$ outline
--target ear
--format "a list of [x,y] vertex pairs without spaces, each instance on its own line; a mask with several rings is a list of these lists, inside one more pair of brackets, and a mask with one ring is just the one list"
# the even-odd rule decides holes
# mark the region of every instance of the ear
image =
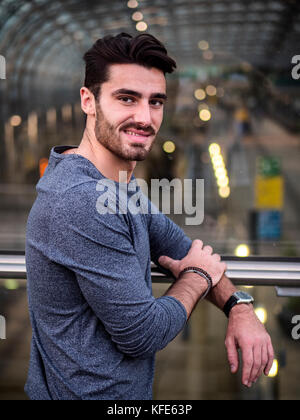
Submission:
[[91,91],[87,88],[86,87],[82,87],[80,91],[81,99],[81,107],[84,113],[88,115],[89,116],[95,116],[96,114],[96,109],[95,98]]

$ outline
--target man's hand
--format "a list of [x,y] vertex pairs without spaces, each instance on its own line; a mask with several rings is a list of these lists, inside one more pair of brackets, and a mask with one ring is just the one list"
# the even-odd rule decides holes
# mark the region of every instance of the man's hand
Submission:
[[172,272],[176,279],[184,268],[192,266],[201,268],[207,272],[211,276],[213,284],[213,287],[216,286],[223,276],[227,268],[226,263],[222,262],[219,254],[213,254],[213,248],[210,246],[204,246],[202,241],[197,239],[193,241],[191,248],[189,252],[186,257],[181,260],[174,260],[166,256],[162,256],[159,260],[159,264]]
[[[249,387],[254,383],[263,372],[268,375],[273,363],[274,353],[271,340],[264,327],[257,317],[253,309],[253,305],[240,304],[233,307],[230,312],[227,334],[225,344],[227,348],[228,358],[232,373],[237,372],[239,366],[238,353],[239,348],[242,353],[242,360],[243,364],[242,377],[243,384]],[[181,260],[174,260],[166,256],[159,258],[159,263],[164,267],[172,271],[173,274],[177,279],[180,272],[187,266],[199,266],[209,273],[212,277],[214,286],[207,298],[218,307],[222,310],[226,302],[236,289],[224,273],[226,270],[226,265],[218,254],[213,254],[213,249],[209,246],[203,246],[203,242],[199,240],[195,240],[187,256]],[[190,273],[183,276],[181,280],[177,280],[171,287],[166,294],[174,297],[181,301],[185,307],[189,317],[200,296],[207,288],[205,280],[200,281],[199,276]]]
[[166,293],[166,296],[172,296],[181,302],[185,308],[187,313],[187,317],[189,318],[195,306],[203,294],[207,291],[208,285],[207,281],[196,273],[186,273],[180,277],[180,273],[187,267],[198,267],[208,272],[212,279],[213,287],[214,289],[222,278],[226,269],[226,264],[221,261],[221,257],[217,254],[213,254],[213,249],[209,246],[203,247],[203,242],[199,240],[194,240],[189,252],[186,257],[181,260],[175,260],[167,256],[163,256],[159,258],[159,264],[165,268],[171,271],[177,280],[175,282]]
[[227,334],[225,342],[227,350],[229,364],[232,373],[236,373],[238,369],[238,348],[242,353],[242,360],[243,364],[242,373],[242,383],[250,388],[252,384],[256,382],[260,375],[264,372],[266,376],[268,375],[273,363],[274,356],[274,352],[270,337],[262,324],[257,317],[251,305],[240,304],[233,307],[230,313]]

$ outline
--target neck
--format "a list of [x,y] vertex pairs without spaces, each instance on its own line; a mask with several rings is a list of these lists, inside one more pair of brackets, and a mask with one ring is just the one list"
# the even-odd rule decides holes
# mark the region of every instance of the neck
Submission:
[[[119,182],[120,172],[127,172],[127,183],[129,183],[136,165],[136,161],[127,161],[123,160],[111,152],[98,142],[93,131],[87,127],[85,130],[82,140],[77,150],[77,154],[81,155],[92,162],[96,168],[100,171],[103,176],[114,181]],[[123,178],[120,182],[126,182]]]

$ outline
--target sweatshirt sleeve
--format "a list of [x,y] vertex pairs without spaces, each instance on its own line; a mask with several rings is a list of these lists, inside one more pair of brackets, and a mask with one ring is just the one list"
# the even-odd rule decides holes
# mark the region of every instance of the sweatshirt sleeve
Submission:
[[50,240],[51,248],[51,260],[66,267],[75,273],[78,284],[85,299],[119,350],[128,356],[145,358],[164,348],[181,331],[187,319],[187,315],[184,306],[174,298],[166,296],[156,299],[152,296],[152,292],[148,286],[132,243],[128,225],[124,216],[119,214],[99,214],[96,207],[97,199],[96,187],[89,187],[84,189],[69,191],[56,203],[53,212]]
[[165,255],[177,260],[180,260],[187,255],[192,245],[192,241],[184,232],[184,231],[169,218],[165,215],[157,210],[158,212],[148,215],[148,226],[152,261],[159,266],[158,262],[159,256]]

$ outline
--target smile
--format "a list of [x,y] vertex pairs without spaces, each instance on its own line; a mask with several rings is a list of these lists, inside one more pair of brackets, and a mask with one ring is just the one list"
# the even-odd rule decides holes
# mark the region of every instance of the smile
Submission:
[[151,134],[146,132],[137,132],[129,130],[124,130],[124,132],[131,143],[135,143],[136,144],[141,143],[139,144],[144,144],[149,141],[147,140],[150,138]]
[[148,137],[151,135],[148,133],[137,133],[132,131],[126,130],[125,129],[125,133],[131,136],[140,137]]

